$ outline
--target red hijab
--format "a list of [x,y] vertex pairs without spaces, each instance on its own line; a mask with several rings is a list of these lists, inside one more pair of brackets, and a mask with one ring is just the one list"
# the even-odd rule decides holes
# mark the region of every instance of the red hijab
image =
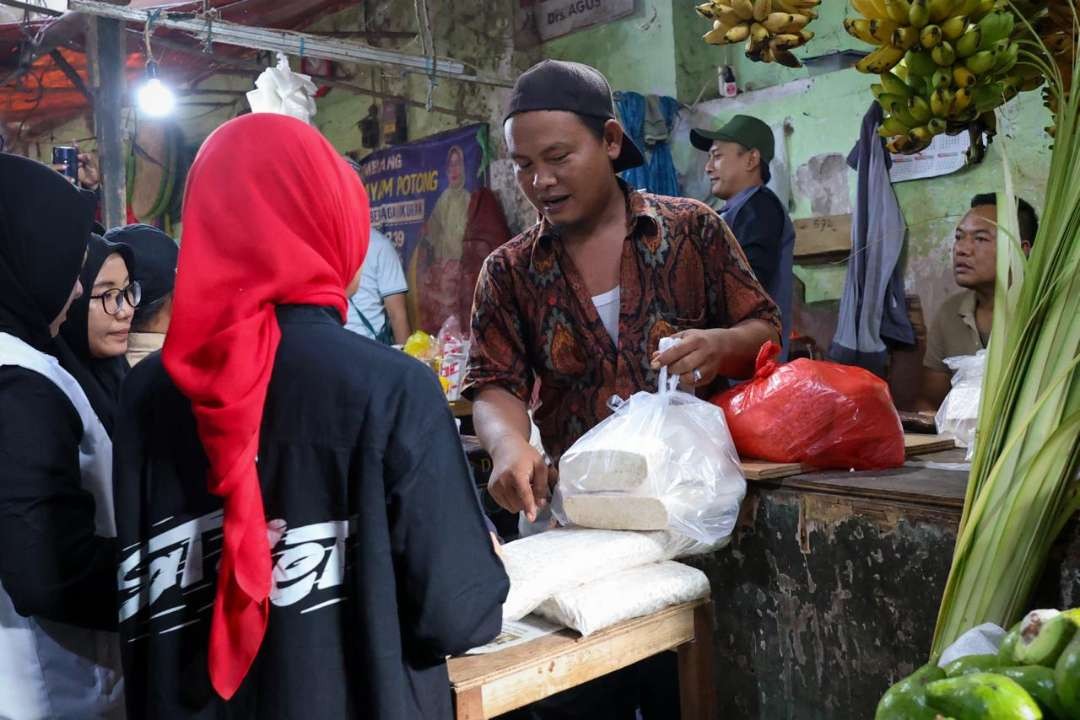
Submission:
[[209,647],[209,670],[213,686],[220,696],[229,700],[244,679],[266,633],[271,585],[271,550],[256,464],[264,405],[280,335],[275,310],[277,305],[294,304],[335,307],[345,323],[346,290],[361,266],[369,242],[370,218],[368,197],[357,175],[317,130],[291,117],[258,113],[234,119],[215,131],[204,143],[190,171],[183,209],[183,239],[179,256],[172,321],[163,352],[164,366],[179,389],[192,403],[200,439],[209,459],[208,490],[224,499],[224,549],[219,568]]

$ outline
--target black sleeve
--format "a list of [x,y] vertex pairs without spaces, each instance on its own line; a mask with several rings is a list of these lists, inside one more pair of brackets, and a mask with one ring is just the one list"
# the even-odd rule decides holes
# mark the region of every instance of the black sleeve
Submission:
[[435,659],[463,652],[492,640],[501,629],[503,603],[510,583],[488,535],[456,428],[445,398],[428,371],[422,370],[428,377],[412,384],[396,421],[386,459],[391,544],[399,574],[402,620],[411,640]]
[[758,192],[736,213],[731,229],[743,250],[760,284],[766,288],[770,288],[780,267],[784,224],[781,208],[775,204],[762,192]]
[[78,448],[83,426],[66,396],[48,379],[29,370],[7,367],[0,370],[0,465],[3,469],[0,492],[0,578],[18,613],[96,629],[117,628],[116,540],[95,535],[95,504],[92,495],[81,487]]

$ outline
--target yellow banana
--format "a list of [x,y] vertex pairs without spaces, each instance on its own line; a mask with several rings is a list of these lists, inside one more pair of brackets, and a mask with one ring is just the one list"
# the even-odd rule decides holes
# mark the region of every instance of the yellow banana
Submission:
[[892,69],[904,56],[904,51],[900,49],[887,46],[883,46],[861,59],[856,64],[856,69],[861,72],[879,75]]
[[789,13],[777,12],[773,12],[759,22],[772,33],[778,32],[792,22],[793,15]]
[[[729,43],[726,36],[731,29],[731,27],[722,24],[718,27],[715,27],[704,35],[703,38],[706,43],[714,45],[721,45]],[[714,22],[718,23],[721,21],[716,21]]]
[[939,66],[951,68],[956,59],[956,54],[951,44],[947,41],[942,41],[942,43],[932,49],[931,56]]
[[772,44],[776,49],[791,49],[799,47],[806,44],[813,34],[806,31],[801,31],[800,33],[786,34],[780,34],[773,37]]
[[906,50],[919,42],[920,37],[919,32],[916,28],[909,26],[904,26],[896,29],[890,39],[890,44],[895,47]]
[[736,43],[745,41],[750,35],[750,26],[744,23],[733,27],[725,34],[726,41],[730,43]]
[[967,18],[963,16],[954,16],[945,20],[940,26],[945,39],[951,41],[955,41],[963,35],[967,27]]
[[971,90],[966,87],[962,87],[954,93],[953,102],[951,109],[951,114],[955,115],[959,115],[971,105],[973,96]]
[[940,27],[936,25],[927,25],[922,30],[920,34],[920,40],[922,47],[928,50],[935,48],[942,41],[943,37]]
[[948,126],[944,118],[936,117],[927,122],[927,128],[931,134],[935,136],[945,132]]
[[930,22],[934,23],[938,23],[944,20],[953,14],[953,9],[956,4],[956,0],[928,0],[928,8],[930,15]]
[[769,38],[770,34],[767,28],[758,22],[753,22],[750,27],[750,36],[755,44],[764,42]]
[[863,42],[874,45],[879,45],[883,43],[870,33],[870,20],[863,18],[856,19],[852,18],[845,18],[843,24],[846,31],[855,38]]
[[922,146],[928,145],[933,138],[933,134],[926,125],[913,128],[909,132],[909,138],[916,144],[925,144]]
[[938,118],[945,118],[950,115],[955,95],[950,90],[939,88],[932,93],[930,97],[930,107],[934,116]]
[[952,75],[953,77],[953,84],[958,88],[968,88],[974,85],[977,81],[976,75],[963,65],[958,64],[953,67]]
[[753,5],[753,16],[756,21],[761,22],[771,14],[772,10],[772,0],[754,0]]
[[750,0],[732,0],[732,7],[738,15],[741,20],[752,20],[754,16],[754,3]]
[[775,62],[791,68],[797,68],[802,67],[802,65],[798,58],[788,50],[780,48],[772,48],[772,52]]
[[889,15],[884,4],[884,0],[851,0],[852,5],[857,12],[869,19],[889,19]]
[[869,23],[869,33],[882,44],[891,43],[893,35],[899,27],[896,24],[887,20],[871,20]]
[[884,0],[885,7],[888,17],[896,23],[907,23],[909,19],[910,5],[908,0]]

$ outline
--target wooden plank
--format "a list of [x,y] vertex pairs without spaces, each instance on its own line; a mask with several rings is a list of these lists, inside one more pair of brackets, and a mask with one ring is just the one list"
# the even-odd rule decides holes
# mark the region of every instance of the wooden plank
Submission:
[[455,720],[485,720],[483,704],[482,688],[478,686],[466,690],[454,693],[454,716]]
[[713,674],[713,605],[700,605],[694,610],[695,639],[678,647],[678,655],[681,719],[686,720],[715,720],[717,707],[715,684]]
[[631,665],[641,660],[690,642],[695,638],[695,609],[703,605],[711,605],[711,600],[705,599],[672,607],[644,618],[631,620],[585,638],[570,631],[564,631],[500,652],[487,655],[452,658],[447,665],[455,697],[481,687],[484,717],[490,718],[521,707]]
[[[762,480],[779,479],[796,475],[815,472],[815,468],[808,465],[801,465],[797,463],[775,463],[750,459],[742,461],[740,464],[745,476],[749,480]],[[952,438],[938,435],[931,435],[908,433],[905,437],[905,448],[906,456],[910,457],[939,452],[955,448],[955,442]]]
[[125,98],[125,53],[124,30],[121,21],[96,17],[87,18],[87,52],[94,99],[94,121],[101,178],[101,200],[102,222],[107,229],[126,224],[126,166],[122,138],[122,110]]
[[794,253],[796,261],[825,256],[847,255],[850,251],[851,241],[852,215],[847,214],[806,218],[793,221],[796,234]]

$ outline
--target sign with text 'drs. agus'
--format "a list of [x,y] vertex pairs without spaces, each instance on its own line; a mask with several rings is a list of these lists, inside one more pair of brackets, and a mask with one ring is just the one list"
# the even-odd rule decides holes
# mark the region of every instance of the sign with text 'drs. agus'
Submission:
[[635,0],[542,0],[534,5],[534,14],[537,32],[541,40],[545,41],[596,25],[605,23],[631,15],[635,9]]

